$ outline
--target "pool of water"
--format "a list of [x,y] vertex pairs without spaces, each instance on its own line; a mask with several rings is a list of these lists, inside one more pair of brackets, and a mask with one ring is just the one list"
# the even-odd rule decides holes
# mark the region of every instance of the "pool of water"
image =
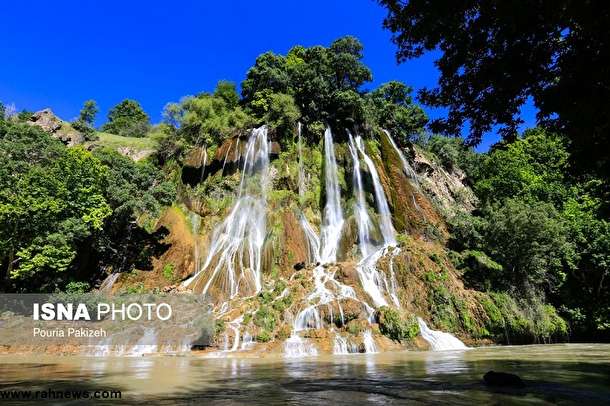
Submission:
[[[269,358],[259,359],[235,358],[202,358],[194,355],[178,356],[153,356],[132,358],[17,355],[0,356],[0,390],[121,390],[121,400],[98,400],[95,404],[146,404],[150,405],[199,404],[297,405],[314,404],[341,405],[372,404],[498,404],[610,404],[610,344],[564,344],[549,345],[489,347],[449,352],[407,352],[318,357],[298,359]],[[495,389],[487,387],[482,381],[482,375],[490,370],[516,373],[526,381],[526,387],[521,389]],[[63,400],[56,404],[76,404],[80,402]],[[0,401],[4,404],[19,404],[19,401]]]

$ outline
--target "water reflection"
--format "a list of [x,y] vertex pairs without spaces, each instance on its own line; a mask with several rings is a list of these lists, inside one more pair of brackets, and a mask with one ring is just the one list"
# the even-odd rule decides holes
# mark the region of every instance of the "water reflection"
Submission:
[[467,364],[465,361],[465,350],[457,350],[453,351],[429,352],[425,364],[425,370],[428,375],[447,374],[457,374],[462,373],[468,370]]
[[[607,384],[610,373],[610,345],[544,346],[487,348],[456,352],[413,352],[353,355],[340,357],[319,357],[293,360],[275,359],[205,359],[193,356],[105,358],[0,356],[0,388],[59,388],[76,389],[84,386],[123,390],[124,396],[120,404],[178,404],[191,403],[214,404],[295,404],[329,403],[333,405],[422,403],[427,404],[460,404],[553,403],[610,403],[610,389]],[[518,373],[529,384],[522,390],[504,391],[492,390],[481,382],[482,375],[490,369]]]

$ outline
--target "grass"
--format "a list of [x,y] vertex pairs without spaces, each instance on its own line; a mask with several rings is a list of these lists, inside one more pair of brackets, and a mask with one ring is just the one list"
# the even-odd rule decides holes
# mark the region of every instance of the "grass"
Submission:
[[155,148],[157,144],[154,140],[148,137],[126,137],[104,132],[97,132],[96,135],[100,138],[93,143],[103,146],[108,147],[115,150],[121,147],[128,147],[132,149],[141,151],[144,150],[151,150]]

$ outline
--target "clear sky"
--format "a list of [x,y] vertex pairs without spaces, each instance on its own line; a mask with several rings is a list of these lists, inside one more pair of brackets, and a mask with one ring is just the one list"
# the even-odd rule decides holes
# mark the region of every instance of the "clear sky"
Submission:
[[[374,0],[253,1],[229,0],[219,2],[199,0],[169,1],[113,0],[7,1],[2,7],[2,21],[0,28],[0,99],[4,104],[14,103],[17,109],[37,110],[48,107],[65,120],[74,119],[85,99],[95,99],[100,107],[97,124],[104,123],[108,109],[126,97],[138,100],[154,122],[160,121],[162,108],[167,102],[179,100],[181,96],[212,90],[218,80],[225,79],[240,83],[258,55],[268,50],[284,54],[294,45],[328,45],[336,38],[349,34],[358,37],[364,45],[365,63],[372,69],[374,80],[368,87],[373,87],[390,80],[401,80],[416,89],[437,84],[438,72],[433,64],[434,55],[428,54],[421,58],[398,65],[395,60],[395,46],[390,40],[390,33],[382,28],[382,21],[386,13]],[[528,107],[523,111],[527,127],[535,123],[534,108]],[[498,138],[490,133],[478,149],[485,150]],[[424,108],[430,117],[442,115],[445,110]]]

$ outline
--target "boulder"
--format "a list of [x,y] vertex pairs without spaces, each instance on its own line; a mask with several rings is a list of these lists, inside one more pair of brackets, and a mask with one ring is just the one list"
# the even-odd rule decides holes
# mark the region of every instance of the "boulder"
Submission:
[[525,384],[522,379],[518,376],[514,374],[501,372],[489,371],[484,375],[483,379],[486,385],[490,386],[501,387],[523,388]]
[[58,139],[68,146],[73,146],[81,144],[85,142],[85,138],[83,134],[73,128],[69,123],[62,120],[53,113],[51,109],[47,108],[34,113],[28,122],[29,125],[37,126],[54,137]]

